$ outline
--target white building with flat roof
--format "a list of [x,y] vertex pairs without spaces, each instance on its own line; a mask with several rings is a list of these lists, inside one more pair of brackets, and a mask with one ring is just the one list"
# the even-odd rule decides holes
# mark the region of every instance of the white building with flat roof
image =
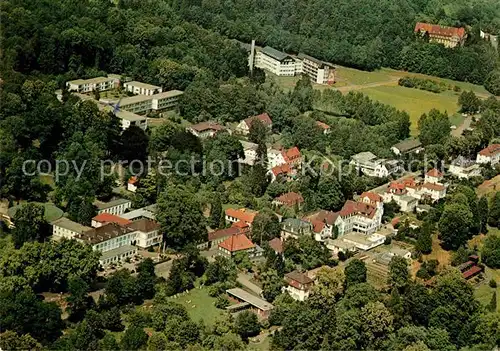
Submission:
[[115,88],[116,83],[116,79],[111,77],[95,77],[97,78],[86,79],[82,79],[74,80],[66,82],[66,86],[68,91],[72,91],[80,93],[87,93],[91,92],[95,90],[104,91],[109,90]]
[[268,46],[264,47],[265,48],[256,49],[255,62],[255,66],[266,70],[278,76],[295,76],[300,68],[300,62],[298,63],[299,67],[297,65],[296,59],[290,55],[287,54]]
[[124,90],[138,95],[153,95],[162,92],[162,88],[159,86],[157,86],[149,84],[136,81],[133,81],[129,82],[125,82],[123,85]]
[[318,84],[333,84],[335,81],[335,67],[329,63],[322,61],[308,55],[299,52],[297,63],[298,73],[303,73],[310,77],[311,81]]
[[61,218],[57,220],[52,222],[52,235],[54,240],[58,240],[64,238],[68,239],[72,239],[76,236],[85,232],[91,229],[91,228],[80,224],[69,219],[65,217],[61,217]]
[[125,211],[131,207],[131,200],[121,198],[107,202],[100,201],[98,200],[94,201],[94,205],[98,208],[98,214],[104,213],[108,213],[119,216],[123,214]]

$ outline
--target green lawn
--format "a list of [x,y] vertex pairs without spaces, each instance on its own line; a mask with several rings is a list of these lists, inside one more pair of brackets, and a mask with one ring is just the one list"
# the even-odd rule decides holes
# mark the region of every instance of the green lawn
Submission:
[[[56,220],[60,218],[64,215],[64,212],[53,204],[48,202],[43,204],[41,203],[36,202],[37,204],[42,205],[43,205],[45,210],[44,215],[45,219],[49,222],[55,221]],[[8,215],[12,218],[13,218],[18,208],[19,208],[27,202],[21,202],[21,204],[19,205],[14,206],[8,209]]]
[[485,272],[485,279],[480,285],[475,288],[474,293],[476,298],[480,301],[482,305],[487,305],[490,303],[494,289],[489,286],[489,282],[493,277],[497,283],[496,293],[497,291],[497,311],[500,311],[500,270],[496,270],[486,267]]
[[391,79],[392,72],[384,69],[371,72],[358,70],[356,69],[339,66],[336,66],[336,81],[345,85],[361,85],[382,82],[390,81]]
[[432,109],[435,108],[441,111],[446,111],[450,114],[455,114],[458,109],[457,101],[459,97],[451,92],[445,92],[438,94],[416,89],[397,86],[379,86],[358,90],[373,99],[393,106],[398,109],[407,111],[410,115],[410,119],[412,123],[411,132],[414,136],[416,134],[417,122],[421,115],[428,112]]
[[178,296],[177,298],[172,297],[171,300],[181,304],[186,308],[191,319],[196,322],[202,319],[206,325],[212,326],[217,318],[221,316],[225,313],[224,310],[217,309],[214,304],[217,298],[210,297],[208,294],[208,287],[199,288],[197,287],[188,292],[187,294]]

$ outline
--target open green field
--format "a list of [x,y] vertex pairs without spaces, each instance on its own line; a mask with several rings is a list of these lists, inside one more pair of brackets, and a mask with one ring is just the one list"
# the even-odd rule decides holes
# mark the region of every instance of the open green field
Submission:
[[208,295],[208,288],[204,287],[200,288],[196,287],[188,292],[187,294],[181,295],[176,298],[172,297],[171,300],[180,304],[186,308],[191,319],[196,322],[202,319],[206,325],[212,326],[218,317],[222,316],[225,312],[221,309],[217,309],[214,304],[216,299]]
[[445,92],[438,94],[422,90],[397,86],[378,86],[358,90],[373,99],[392,106],[400,110],[404,110],[409,113],[411,122],[411,133],[416,135],[417,122],[421,115],[428,112],[434,108],[444,112],[447,111],[449,115],[457,113],[458,107],[457,102],[458,96],[451,92]]
[[[500,311],[500,270],[496,270],[486,267],[485,272],[485,280],[478,285],[474,290],[475,297],[480,301],[482,305],[486,306],[490,303],[493,293],[496,289],[497,297],[497,311]],[[492,278],[496,280],[497,284],[497,288],[495,289],[490,287],[488,283]]]
[[[36,204],[44,206],[44,216],[47,221],[50,222],[54,221],[60,218],[64,215],[64,212],[53,204],[54,203],[46,202],[48,203],[43,203],[35,202]],[[18,209],[23,206],[26,202],[21,202],[20,204],[12,207],[8,209],[8,215],[12,218],[14,217]]]

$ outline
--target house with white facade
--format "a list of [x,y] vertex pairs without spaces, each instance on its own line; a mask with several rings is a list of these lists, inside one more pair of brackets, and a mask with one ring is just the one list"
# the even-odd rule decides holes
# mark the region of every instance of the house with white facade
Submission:
[[122,215],[125,211],[131,207],[131,200],[125,199],[120,198],[120,199],[113,200],[108,202],[99,201],[99,200],[94,201],[94,205],[98,208],[98,214],[105,213],[116,215]]
[[422,143],[417,139],[409,139],[400,142],[396,144],[391,147],[391,151],[397,156],[413,153],[418,153],[422,151],[423,150]]
[[242,144],[244,152],[244,158],[240,158],[239,157],[238,162],[242,164],[246,164],[252,166],[254,165],[257,159],[257,154],[258,144],[253,143],[241,140],[240,141],[241,145]]
[[139,180],[137,176],[133,176],[129,178],[127,182],[127,190],[134,193],[137,191],[137,187],[139,182]]
[[97,228],[93,228],[83,233],[76,236],[75,239],[81,242],[92,246],[93,250],[101,252],[101,256],[99,261],[102,266],[106,266],[113,263],[123,262],[128,258],[132,258],[137,252],[137,248],[134,246],[136,238],[136,234],[130,229],[126,227],[123,227],[115,223],[109,223]]
[[127,82],[123,83],[123,89],[128,92],[130,92],[137,95],[152,95],[157,94],[162,92],[162,88],[159,86],[157,86],[149,84],[136,81],[129,81],[131,82]]
[[488,163],[494,166],[500,162],[500,144],[492,144],[487,147],[479,152],[477,155],[476,162],[480,164],[486,164]]
[[306,75],[310,78],[312,82],[319,84],[335,84],[335,67],[331,64],[300,52],[297,57],[298,59],[296,63],[297,73],[301,73]]
[[135,126],[141,128],[142,130],[146,130],[148,126],[146,117],[140,115],[124,110],[119,110],[115,112],[115,116],[119,118],[121,121],[121,126],[122,130],[125,130],[132,126]]
[[289,273],[285,274],[284,279],[287,284],[283,287],[283,291],[285,291],[294,299],[298,301],[305,301],[309,296],[311,292],[314,285],[314,280],[310,278],[305,274],[297,271],[294,271]]
[[229,208],[225,210],[225,218],[226,222],[231,223],[236,223],[241,222],[251,226],[258,212],[249,209],[243,208],[237,209],[231,208]]
[[163,239],[163,236],[160,230],[160,225],[156,221],[149,219],[142,219],[131,222],[127,227],[135,233],[135,245],[142,248],[147,248],[161,243]]
[[178,90],[167,91],[151,95],[139,95],[123,98],[120,100],[113,101],[113,103],[117,104],[119,103],[120,110],[124,110],[136,114],[145,114],[151,111],[171,110],[176,108],[178,104],[178,101],[183,92]]
[[187,131],[199,138],[204,139],[213,137],[218,133],[226,130],[226,128],[219,124],[214,122],[206,121],[208,122],[201,122],[197,124],[191,126],[187,128]]
[[80,224],[69,219],[65,217],[62,217],[50,223],[52,224],[52,239],[57,240],[64,238],[68,239],[72,239],[76,236],[85,232],[91,229],[91,228]]
[[457,158],[452,161],[449,167],[448,171],[453,175],[461,179],[467,179],[481,175],[481,167],[476,161],[468,159],[462,156],[458,156]]
[[397,174],[398,172],[403,171],[399,161],[395,160],[380,159],[377,156],[370,152],[361,152],[351,157],[350,164],[354,166],[359,171],[366,175],[374,177],[387,177],[393,174]]
[[128,225],[132,223],[132,221],[123,218],[113,214],[107,213],[101,213],[96,216],[92,218],[91,222],[92,228],[96,228],[100,227],[109,223],[114,223],[119,225],[123,227],[127,227]]

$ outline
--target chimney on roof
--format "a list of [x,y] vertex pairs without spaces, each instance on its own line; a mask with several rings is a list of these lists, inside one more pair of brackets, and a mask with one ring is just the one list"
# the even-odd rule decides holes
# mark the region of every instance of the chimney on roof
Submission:
[[251,45],[250,55],[249,62],[249,68],[250,74],[252,77],[253,73],[253,69],[255,56],[255,40],[252,40]]

